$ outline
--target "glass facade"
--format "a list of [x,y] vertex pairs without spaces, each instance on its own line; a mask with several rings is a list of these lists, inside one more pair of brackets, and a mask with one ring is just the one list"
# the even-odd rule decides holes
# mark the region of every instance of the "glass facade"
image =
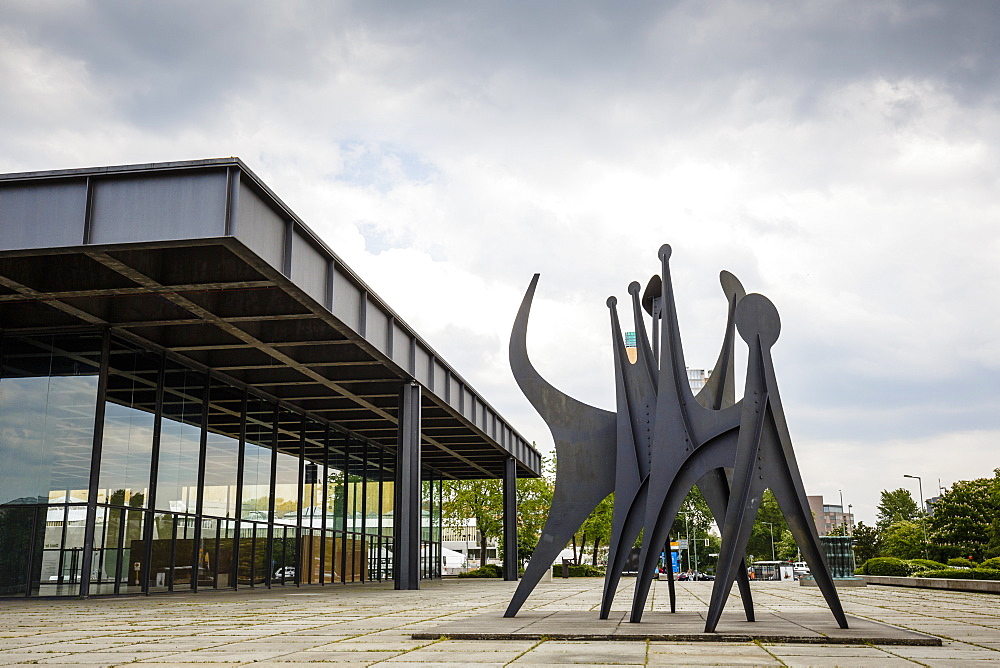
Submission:
[[[375,581],[392,578],[394,454],[367,442],[351,439],[316,419],[134,344],[94,333],[0,337],[0,596],[63,596],[141,593]],[[421,572],[424,578],[440,577],[441,481],[430,471],[423,471]]]

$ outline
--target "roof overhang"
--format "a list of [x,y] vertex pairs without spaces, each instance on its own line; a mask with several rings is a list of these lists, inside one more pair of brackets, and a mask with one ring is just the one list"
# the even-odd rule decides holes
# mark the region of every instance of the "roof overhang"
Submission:
[[181,163],[0,175],[0,330],[11,332],[98,325],[185,359],[220,376],[306,412],[344,432],[391,449],[396,445],[399,386],[414,381],[422,386],[422,462],[449,478],[501,477],[506,459],[513,455],[520,477],[540,474],[541,456],[475,390],[405,323],[236,158]]

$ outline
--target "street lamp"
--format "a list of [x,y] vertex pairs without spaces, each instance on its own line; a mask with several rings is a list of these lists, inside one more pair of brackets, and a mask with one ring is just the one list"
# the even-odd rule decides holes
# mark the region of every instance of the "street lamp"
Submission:
[[687,541],[686,557],[687,565],[687,569],[691,571],[691,563],[690,546],[691,548],[690,532],[688,524],[688,518],[689,512],[685,511],[678,511],[678,514],[683,514],[685,517],[685,533]]
[[927,550],[928,542],[926,530],[925,511],[925,506],[922,491],[922,480],[920,476],[915,476],[904,473],[903,478],[914,478],[918,480],[918,489],[920,496],[921,523],[924,542],[924,557],[927,558]]
[[771,541],[772,557],[772,561],[776,561],[773,534],[773,524],[769,522],[761,522],[768,525],[769,527]]

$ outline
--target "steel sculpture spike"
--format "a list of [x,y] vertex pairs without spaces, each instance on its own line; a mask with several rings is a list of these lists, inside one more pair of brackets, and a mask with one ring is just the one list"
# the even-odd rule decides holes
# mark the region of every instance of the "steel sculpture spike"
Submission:
[[780,334],[780,320],[776,309],[766,297],[751,293],[737,306],[736,321],[740,335],[750,348],[732,493],[728,505],[721,552],[706,623],[706,632],[714,631],[722,614],[730,589],[733,570],[738,567],[737,556],[745,552],[764,490],[771,489],[825,599],[840,627],[847,628],[848,624],[823,554],[792,447],[777,386],[770,350]]
[[544,380],[529,361],[526,345],[528,317],[539,274],[534,274],[515,319],[509,347],[510,364],[517,384],[550,429],[556,449],[557,469],[553,501],[540,539],[504,616],[514,617],[535,586],[584,521],[603,499],[614,490],[615,479],[616,417],[614,413],[584,404],[563,393]]
[[[605,586],[599,618],[607,619],[629,549],[642,529],[642,518],[646,508],[649,464],[643,461],[645,477],[633,499],[622,495],[620,486],[616,486],[616,501]],[[733,347],[735,336],[734,316],[736,304],[745,294],[741,284],[732,274],[723,271],[720,280],[728,301],[727,326],[722,348],[710,378],[715,379],[703,387],[695,398],[705,408],[716,409],[735,404]],[[619,464],[621,468],[627,447],[622,447],[622,412],[629,410],[640,413],[633,416],[634,433],[644,435],[647,447],[636,455],[641,458],[651,456],[652,440],[650,410],[655,403],[656,376],[654,372],[646,395],[633,394],[627,401],[622,398],[623,385],[618,374]],[[644,369],[643,358],[652,356],[641,315],[642,310],[658,316],[662,299],[660,278],[656,276],[648,284],[640,307],[637,282],[630,285],[629,291],[633,296],[637,349],[637,360],[633,368]],[[698,485],[721,531],[729,493],[728,477],[722,469],[707,472]],[[754,615],[748,577],[745,571],[737,577],[748,621],[753,621]],[[613,301],[608,301],[612,310],[613,338],[617,372],[619,359],[625,359]],[[676,597],[671,570],[668,586],[671,612],[676,611]],[[669,444],[656,443],[655,447],[669,447]],[[659,331],[654,320],[654,332]],[[736,460],[734,450],[731,464]],[[624,371],[628,377],[629,366]]]
[[[670,246],[665,244],[658,253],[661,263],[661,305],[663,322],[659,332],[661,358],[653,438],[655,445],[652,453],[651,472],[643,526],[645,531],[634,592],[630,621],[639,622],[642,616],[661,546],[665,543],[684,497],[694,484],[704,477],[708,493],[706,498],[718,520],[722,519],[722,502],[727,500],[728,489],[723,476],[709,475],[714,469],[732,467],[735,463],[735,439],[723,440],[730,446],[721,449],[697,477],[678,486],[677,479],[683,467],[703,443],[739,428],[739,408],[725,400],[725,377],[734,375],[728,369],[733,338],[729,330],[719,357],[726,372],[714,387],[719,397],[705,398],[707,404],[731,404],[720,410],[708,409],[695,399],[688,384],[669,268]],[[730,314],[743,294],[742,286],[729,273],[723,287],[731,289]],[[748,621],[754,618],[748,583],[740,585]],[[731,317],[727,326],[734,327]]]
[[[624,566],[633,544],[642,528],[642,515],[645,510],[652,449],[652,415],[656,405],[656,372],[638,305],[639,284],[634,282],[629,287],[635,313],[637,359],[635,364],[630,363],[627,357],[614,296],[607,301],[610,311],[615,368],[617,407],[617,471],[608,563],[599,617],[606,620]],[[673,592],[673,581],[671,577],[670,588]]]

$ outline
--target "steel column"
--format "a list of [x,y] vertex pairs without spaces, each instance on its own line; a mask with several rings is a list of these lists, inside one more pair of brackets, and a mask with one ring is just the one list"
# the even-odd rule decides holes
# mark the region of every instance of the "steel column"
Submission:
[[420,574],[421,486],[420,434],[421,430],[421,388],[415,381],[401,386],[399,401],[396,461],[396,473],[393,515],[394,554],[393,565],[394,589],[399,590],[419,590]]
[[108,383],[110,352],[110,329],[105,329],[103,333],[99,375],[95,414],[92,453],[87,503],[86,520],[84,531],[83,551],[81,559],[81,581],[79,594],[81,598],[89,598],[90,584],[95,536],[97,506],[105,416],[105,407]]
[[505,581],[516,581],[518,577],[517,507],[516,484],[516,460],[512,457],[508,457],[505,461],[503,481],[503,536],[504,544],[503,575]]

